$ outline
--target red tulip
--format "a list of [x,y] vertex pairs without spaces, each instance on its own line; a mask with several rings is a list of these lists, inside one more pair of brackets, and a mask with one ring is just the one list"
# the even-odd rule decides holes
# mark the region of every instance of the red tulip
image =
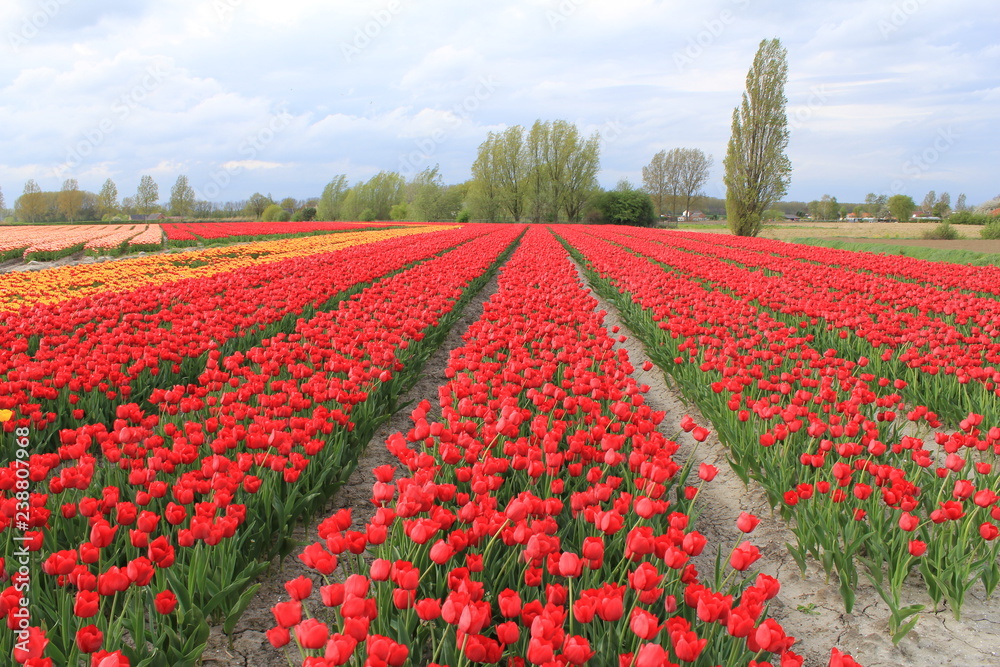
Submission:
[[744,533],[751,533],[757,526],[760,522],[759,518],[746,512],[741,512],[741,513],[736,522],[737,528]]
[[91,655],[91,667],[130,667],[130,660],[119,651],[110,652],[104,651],[97,651]]
[[329,631],[326,625],[318,620],[311,618],[303,621],[295,626],[295,635],[297,640],[304,648],[311,649],[316,649],[324,647],[329,636]]
[[81,652],[86,654],[93,653],[100,649],[103,639],[103,634],[96,625],[89,625],[79,629],[76,634],[76,642],[77,646]]
[[656,617],[643,609],[637,607],[632,610],[630,618],[630,628],[634,634],[642,639],[651,640],[658,634],[661,627]]
[[172,613],[177,606],[178,602],[176,595],[171,590],[164,590],[157,594],[154,600],[154,605],[158,614],[165,615]]
[[308,598],[312,590],[313,582],[305,576],[300,576],[295,579],[285,583],[284,586],[293,601],[300,601]]
[[589,641],[585,637],[574,635],[566,638],[563,644],[562,651],[563,655],[570,664],[579,665],[583,665],[593,657],[595,653],[591,648]]
[[266,631],[265,634],[270,644],[276,648],[280,648],[288,644],[291,638],[288,628],[277,626]]
[[18,634],[18,641],[14,643],[13,657],[16,662],[23,664],[29,660],[41,658],[49,641],[45,633],[41,628],[31,626],[26,629],[26,638],[22,635]]
[[278,625],[285,628],[290,628],[298,624],[301,620],[301,603],[297,601],[286,602],[278,603],[272,608],[272,612]]
[[96,592],[87,590],[79,590],[76,595],[73,614],[80,618],[90,618],[98,613],[100,602],[99,596]]
[[753,563],[761,557],[760,551],[755,546],[745,540],[734,550],[730,558],[730,564],[736,571],[744,571]]

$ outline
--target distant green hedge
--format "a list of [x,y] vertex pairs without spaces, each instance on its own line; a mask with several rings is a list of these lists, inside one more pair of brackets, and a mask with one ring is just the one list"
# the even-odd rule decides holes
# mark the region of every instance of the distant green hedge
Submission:
[[999,218],[983,213],[977,213],[965,211],[954,213],[947,218],[947,222],[954,224],[977,225],[987,225],[993,222],[997,222]]

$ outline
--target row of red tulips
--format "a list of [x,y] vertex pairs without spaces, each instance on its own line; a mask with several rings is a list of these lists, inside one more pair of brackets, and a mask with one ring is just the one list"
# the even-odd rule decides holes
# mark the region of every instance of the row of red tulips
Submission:
[[[850,251],[830,248],[823,248],[754,237],[720,236],[713,240],[715,244],[728,247],[758,251],[801,261],[817,263],[826,266],[837,266],[865,273],[871,273],[939,287],[958,293],[973,292],[996,295],[1000,295],[1000,267],[989,265],[979,266],[955,264],[948,264],[946,270],[942,270],[941,264],[899,255],[887,255],[875,253]],[[672,232],[671,239],[680,237],[694,240],[703,240],[703,236],[696,232]]]
[[[191,383],[153,392],[149,398],[161,414],[150,414],[134,403],[118,404],[112,423],[92,423],[60,431],[58,451],[33,455],[0,469],[0,543],[4,544],[2,575],[9,585],[0,595],[0,613],[10,632],[0,632],[0,653],[31,667],[74,665],[194,665],[204,647],[208,632],[207,619],[222,622],[229,632],[256,591],[252,582],[275,553],[288,553],[294,521],[313,511],[351,472],[359,451],[461,311],[462,304],[487,280],[488,273],[521,230],[505,227],[481,228],[465,245],[382,280],[342,302],[337,309],[297,320],[292,334],[280,333],[249,349],[225,356],[210,349],[204,371]],[[19,492],[24,493],[25,526],[11,521],[21,510]],[[25,470],[29,489],[19,488]]]
[[898,640],[911,628],[920,605],[904,605],[899,594],[908,575],[918,568],[935,603],[946,599],[957,616],[968,589],[980,580],[991,594],[1000,580],[998,527],[1000,478],[995,456],[1000,453],[1000,428],[984,426],[980,415],[968,415],[957,432],[937,431],[926,440],[916,436],[940,425],[934,413],[941,405],[906,405],[900,393],[907,381],[869,372],[867,360],[816,346],[807,321],[803,327],[781,321],[741,293],[690,276],[686,253],[677,254],[675,270],[643,256],[664,258],[664,246],[603,231],[597,234],[622,243],[616,244],[579,229],[565,229],[564,236],[591,268],[593,280],[615,300],[658,364],[671,373],[717,429],[730,451],[732,466],[745,478],[758,480],[789,521],[798,541],[792,551],[803,570],[808,555],[839,575],[846,607],[851,608],[860,566],[892,608],[891,624]]
[[814,346],[834,347],[843,353],[869,359],[868,372],[908,380],[904,396],[912,403],[940,402],[942,416],[955,424],[970,411],[986,415],[990,421],[1000,423],[1000,303],[996,299],[896,280],[886,276],[825,265],[820,252],[810,261],[796,261],[775,252],[728,247],[707,239],[665,238],[641,230],[622,240],[629,249],[642,248],[642,253],[686,275],[732,293],[740,299],[768,310],[774,317],[795,327],[805,320],[804,332],[814,335]]
[[13,409],[17,417],[6,425],[8,430],[29,426],[35,431],[36,449],[55,448],[57,429],[73,427],[84,421],[110,423],[118,403],[133,401],[143,405],[154,389],[193,381],[203,372],[210,350],[226,355],[243,350],[268,337],[292,331],[297,319],[335,308],[345,299],[374,280],[482,235],[484,230],[473,228],[386,239],[376,243],[365,243],[334,252],[246,267],[217,275],[155,285],[126,293],[110,292],[52,305],[39,305],[7,318],[0,328],[0,340],[10,353],[0,357],[0,409]]
[[[319,524],[319,539],[298,556],[323,582],[319,587],[303,576],[285,584],[291,599],[273,607],[276,625],[267,635],[277,648],[294,641],[305,667],[493,664],[665,666],[670,665],[800,665],[803,660],[790,650],[795,641],[765,611],[781,586],[774,578],[749,572],[760,551],[749,541],[721,546],[714,571],[704,576],[692,562],[708,545],[692,523],[699,490],[716,472],[704,463],[695,471],[673,459],[678,447],[659,428],[664,415],[649,409],[625,352],[617,349],[567,255],[548,230],[532,227],[499,278],[498,290],[451,357],[437,410],[426,400],[411,413],[413,428],[386,441],[400,465],[376,467],[371,499],[378,509],[366,526],[353,527],[350,509],[338,512]],[[831,665],[855,665],[854,660],[833,650]],[[758,520],[746,514],[737,525],[750,533]],[[690,425],[695,438],[703,440],[708,431]]]

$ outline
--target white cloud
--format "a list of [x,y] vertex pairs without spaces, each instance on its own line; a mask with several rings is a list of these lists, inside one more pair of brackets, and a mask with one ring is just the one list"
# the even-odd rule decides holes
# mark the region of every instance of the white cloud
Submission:
[[224,169],[231,170],[237,170],[242,169],[249,170],[274,169],[284,166],[281,163],[269,162],[258,160],[242,160],[240,161],[230,161],[221,165]]
[[[514,0],[493,5],[441,0],[429,8],[412,0],[289,0],[276,4],[267,0],[110,0],[100,3],[67,2],[15,50],[8,34],[20,35],[40,4],[35,0],[9,0],[0,4],[0,156],[0,184],[8,196],[33,177],[45,188],[58,187],[55,169],[75,161],[72,172],[86,189],[97,190],[105,178],[115,178],[121,191],[130,191],[152,164],[162,190],[183,171],[195,186],[225,180],[217,199],[241,199],[256,191],[306,198],[339,171],[356,181],[383,169],[440,165],[446,181],[467,179],[476,148],[490,129],[561,117],[578,123],[586,133],[614,122],[620,130],[602,149],[605,186],[624,176],[639,183],[644,165],[658,149],[693,145],[715,155],[712,188],[718,189],[732,109],[739,101],[747,69],[760,39],[778,35],[789,52],[788,112],[794,121],[790,151],[795,169],[790,197],[809,200],[827,191],[846,202],[883,187],[904,172],[902,164],[950,122],[963,137],[932,167],[905,178],[907,187],[968,192],[970,202],[993,196],[1000,139],[994,125],[1000,50],[995,37],[1000,24],[993,0],[922,3],[917,11],[893,16],[895,4],[862,1],[790,3],[773,0],[710,0],[700,3],[646,0]],[[341,45],[352,44],[359,31],[368,38],[359,54],[346,59]]]

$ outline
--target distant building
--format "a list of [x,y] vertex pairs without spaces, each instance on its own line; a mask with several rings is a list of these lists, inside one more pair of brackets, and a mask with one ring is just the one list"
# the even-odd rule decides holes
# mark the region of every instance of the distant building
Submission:
[[703,212],[699,210],[695,210],[689,211],[685,210],[679,218],[678,216],[678,221],[702,221],[707,220],[707,216]]
[[131,221],[160,221],[165,219],[165,216],[161,213],[153,213],[155,214],[141,215],[131,215],[130,218]]

